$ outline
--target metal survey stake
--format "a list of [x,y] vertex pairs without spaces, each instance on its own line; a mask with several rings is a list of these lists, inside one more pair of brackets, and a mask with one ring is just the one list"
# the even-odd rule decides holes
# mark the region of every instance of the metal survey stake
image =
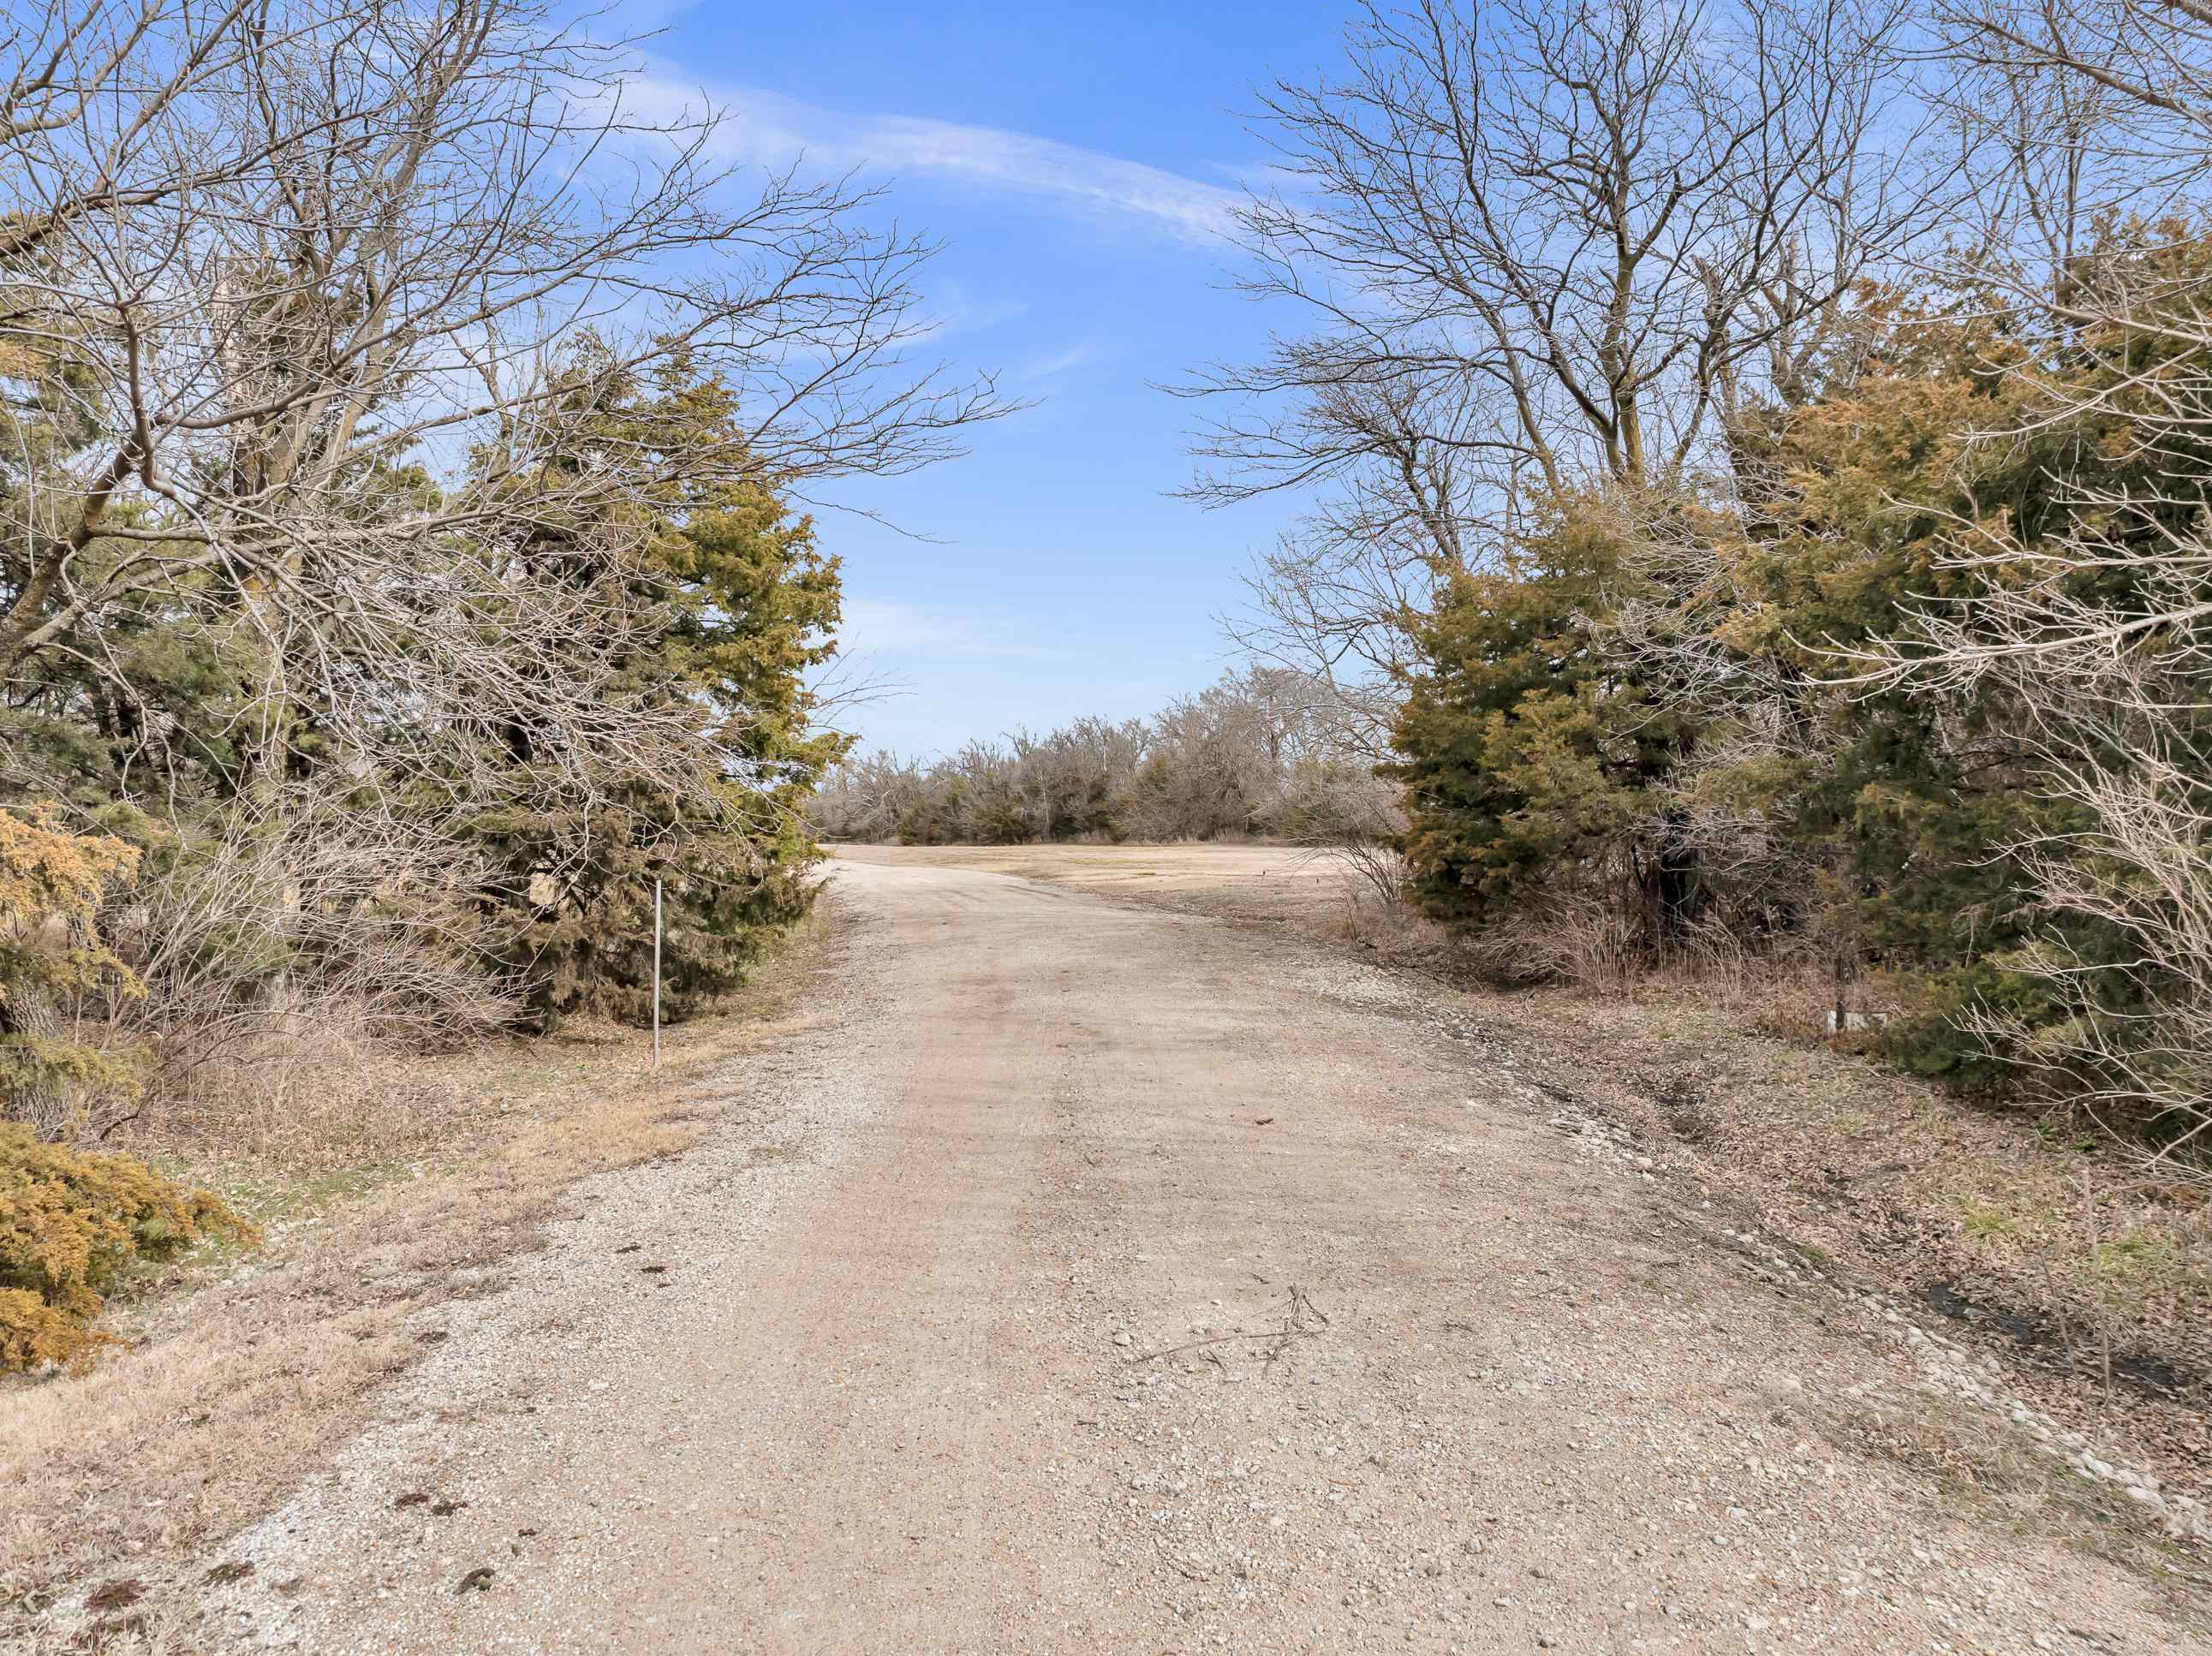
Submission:
[[653,1069],[657,1071],[660,1065],[660,1008],[662,926],[662,882],[657,877],[655,882],[654,929],[653,961]]

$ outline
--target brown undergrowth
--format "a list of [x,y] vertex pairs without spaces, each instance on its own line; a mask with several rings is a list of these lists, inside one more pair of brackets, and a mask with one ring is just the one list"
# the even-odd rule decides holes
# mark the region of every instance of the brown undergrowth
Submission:
[[1630,998],[1553,991],[1471,997],[1478,1016],[1510,1029],[1516,1050],[1559,1076],[1660,1156],[1848,1279],[1882,1289],[1917,1307],[1927,1326],[1999,1347],[2038,1380],[2039,1404],[2150,1466],[2201,1489],[2212,1483],[2212,1210],[2194,1182],[2146,1175],[2132,1150],[2061,1114],[1998,1111],[1954,1099],[1848,1052],[1761,1032],[1756,998],[1738,1002],[1680,986]]
[[[725,1059],[787,1040],[810,1018],[809,986],[835,969],[840,943],[834,908],[825,905],[719,1013],[665,1034],[663,1069],[648,1071],[649,1036],[608,1026],[574,1028],[554,1039],[442,1059],[382,1059],[297,1124],[257,1134],[247,1122],[228,1141],[213,1117],[168,1117],[131,1148],[219,1191],[264,1228],[265,1246],[248,1259],[209,1250],[139,1280],[111,1301],[107,1330],[123,1344],[87,1374],[24,1378],[0,1386],[0,1643],[23,1629],[64,1582],[127,1582],[189,1557],[282,1499],[364,1417],[372,1392],[426,1350],[407,1326],[411,1312],[458,1294],[495,1290],[500,1259],[529,1245],[540,1222],[561,1210],[569,1186],[582,1176],[683,1150],[720,1107],[711,1079]],[[126,1590],[111,1620],[118,1634],[134,1632]]]

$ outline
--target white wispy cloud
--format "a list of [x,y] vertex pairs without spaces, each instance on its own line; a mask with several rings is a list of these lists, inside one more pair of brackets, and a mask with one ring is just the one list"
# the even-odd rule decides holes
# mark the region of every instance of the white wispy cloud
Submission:
[[1104,153],[1005,129],[896,114],[836,112],[761,88],[693,85],[673,66],[658,62],[624,87],[623,100],[632,108],[675,115],[711,106],[726,116],[716,135],[717,149],[728,160],[776,167],[804,160],[831,172],[858,168],[902,175],[929,175],[1048,201],[1096,216],[1118,218],[1196,243],[1214,244],[1231,232],[1235,211],[1243,198],[1238,191]]
[[963,610],[939,609],[903,601],[848,597],[842,606],[843,622],[839,630],[840,652],[848,655],[876,654],[939,659],[1038,658],[1054,652],[1033,642],[1037,629],[1032,625]]
[[1044,353],[1031,357],[1018,365],[1016,377],[1029,382],[1042,381],[1088,365],[1098,360],[1103,353],[1096,341],[1083,341],[1059,350]]

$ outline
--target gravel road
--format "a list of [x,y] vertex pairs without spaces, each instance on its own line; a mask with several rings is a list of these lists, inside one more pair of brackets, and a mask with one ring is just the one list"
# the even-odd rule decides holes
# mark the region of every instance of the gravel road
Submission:
[[845,860],[835,878],[851,964],[801,1049],[733,1069],[713,1091],[725,1112],[690,1155],[587,1181],[543,1249],[440,1312],[444,1338],[324,1477],[211,1562],[252,1571],[205,1594],[225,1647],[340,1652],[1569,1651],[2161,1652],[2198,1647],[2136,1576],[2039,1535],[1975,1517],[1947,1490],[1855,1449],[1839,1423],[1868,1387],[1899,1386],[1899,1366],[1704,1245],[1674,1216],[1686,1198],[1552,1125],[1525,1089],[1437,1028],[1419,986],[1268,930],[1135,907],[988,872]]

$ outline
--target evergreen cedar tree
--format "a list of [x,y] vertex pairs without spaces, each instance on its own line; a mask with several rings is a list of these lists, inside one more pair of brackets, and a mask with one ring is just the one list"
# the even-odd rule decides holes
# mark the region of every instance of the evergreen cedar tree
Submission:
[[[1915,605],[2027,577],[2024,564],[1956,567],[1960,548],[2023,549],[2070,527],[2138,543],[2202,510],[2212,431],[2146,443],[2136,428],[2172,378],[2194,372],[2180,335],[2106,325],[2089,334],[2032,333],[1994,294],[1869,289],[1844,340],[1801,403],[1775,409],[1729,435],[1748,510],[1644,501],[1640,512],[1705,537],[1705,578],[1680,591],[1659,591],[1625,542],[1619,505],[1573,495],[1533,503],[1528,533],[1488,569],[1441,571],[1437,604],[1416,628],[1423,663],[1396,726],[1409,823],[1405,845],[1420,898],[1437,918],[1475,925],[1545,895],[1583,895],[1630,906],[1654,951],[1735,895],[1668,831],[1674,813],[1702,804],[1760,822],[1816,871],[1798,912],[1766,923],[1820,929],[1852,957],[1887,974],[1914,1010],[1881,1036],[1893,1060],[1968,1089],[2002,1085],[2004,1068],[1954,1027],[1951,1016],[1977,1000],[2034,1022],[2063,1016],[2042,987],[2007,967],[2034,931],[2051,927],[2013,850],[2027,834],[2080,827],[2040,793],[2014,692],[1995,679],[1961,696],[1848,687],[1847,652],[1899,634]],[[1629,598],[1672,606],[1737,664],[1790,688],[1785,714],[1801,739],[1723,763],[1729,707],[1658,693],[1609,634],[1608,621]],[[2130,229],[2144,289],[2183,305],[2212,277],[2212,240],[2166,226]],[[2068,941],[2090,960],[2114,960],[2122,942],[2075,920]],[[2081,503],[2117,494],[2166,503],[2152,513],[2125,516]],[[2124,567],[2073,579],[2124,600],[2131,577]],[[2017,428],[2023,434],[1999,443],[1970,436]],[[2140,993],[2111,974],[2110,994]]]
[[[544,571],[572,571],[580,590],[605,584],[608,558],[573,556],[582,537],[618,549],[623,590],[587,595],[664,617],[653,646],[628,661],[626,688],[690,712],[701,742],[693,755],[655,755],[653,763],[708,767],[683,778],[692,806],[679,810],[675,778],[649,764],[629,767],[611,810],[568,808],[545,733],[513,725],[441,732],[480,803],[456,851],[482,853],[492,870],[477,898],[478,925],[457,945],[518,991],[526,1026],[543,1029],[580,1009],[641,1019],[650,1004],[653,880],[666,884],[665,1011],[678,1018],[736,983],[769,932],[805,912],[813,845],[799,812],[807,792],[847,739],[812,727],[806,674],[832,654],[840,603],[838,567],[767,476],[739,487],[663,486],[625,520],[578,524],[537,513],[526,555]],[[138,590],[100,615],[101,664],[75,650],[45,651],[26,660],[0,718],[0,734],[38,792],[12,808],[15,837],[36,832],[40,798],[127,843],[150,883],[219,843],[251,787],[247,741],[261,659],[222,602],[170,603]],[[613,372],[602,346],[583,340],[565,369],[574,395],[594,404],[597,446],[540,458],[535,476],[595,463],[677,476],[742,468],[680,464],[685,446],[711,446],[726,458],[741,444],[735,397],[678,356],[647,384]],[[308,692],[288,714],[284,762],[289,777],[343,804],[348,785]],[[370,514],[436,491],[421,467],[394,465],[364,476],[351,509]],[[70,399],[58,382],[48,387],[51,416],[27,410],[19,423],[33,447],[66,448]],[[268,958],[240,965],[241,983],[283,973],[282,943],[244,928],[223,947]],[[20,493],[34,486],[37,452],[7,480]],[[75,841],[85,857],[111,858],[104,834]],[[65,352],[40,359],[50,379],[71,372]],[[29,968],[13,955],[0,962],[0,985]],[[490,556],[488,549],[456,539],[452,557]],[[16,1035],[9,1062],[27,1064],[28,1035]],[[203,585],[226,579],[217,570],[185,578]],[[501,647],[490,617],[482,648]],[[139,808],[152,791],[160,816]]]
[[[589,1009],[636,1021],[650,1011],[654,879],[665,883],[664,1013],[679,1019],[736,984],[769,934],[803,914],[811,897],[805,874],[817,851],[800,810],[817,779],[844,753],[849,738],[813,727],[807,672],[832,657],[841,600],[837,561],[817,549],[813,525],[763,487],[663,489],[650,522],[629,525],[630,598],[660,608],[667,621],[653,647],[627,664],[627,686],[660,704],[690,707],[704,752],[728,755],[727,773],[711,781],[714,814],[685,813],[673,792],[644,774],[627,784],[616,808],[556,822],[542,808],[489,810],[472,829],[501,871],[482,898],[499,964],[523,981],[527,1022],[543,1030],[568,1013]],[[735,399],[718,380],[691,376],[680,359],[653,385],[640,386],[616,374],[580,376],[584,394],[600,398],[605,446],[634,463],[688,445],[728,445],[738,440]],[[532,555],[557,567],[568,537],[610,529],[586,523],[546,529]],[[500,732],[510,762],[525,768],[540,761],[529,730]],[[549,458],[546,466],[589,464],[588,452]],[[579,843],[584,852],[556,858],[555,845]]]
[[101,1347],[118,1343],[94,1328],[106,1292],[134,1263],[171,1260],[205,1239],[249,1247],[258,1240],[258,1231],[215,1194],[182,1186],[132,1157],[41,1143],[26,1124],[0,1120],[0,1373],[34,1369],[49,1363],[82,1368]]
[[96,923],[103,899],[133,879],[139,853],[115,838],[68,833],[48,811],[0,812],[0,1374],[32,1369],[51,1362],[81,1367],[108,1338],[94,1329],[107,1289],[135,1261],[169,1259],[205,1237],[220,1236],[246,1246],[256,1240],[253,1228],[214,1195],[180,1186],[136,1159],[42,1143],[36,1126],[69,1128],[68,1110],[88,1100],[130,1099],[141,1087],[139,1057],[65,1040],[57,998],[80,990],[131,995],[137,987],[125,963],[100,941]]
[[35,810],[22,816],[0,810],[0,1119],[43,1113],[42,1101],[131,1097],[139,1087],[137,1054],[114,1052],[60,1037],[59,998],[76,991],[137,994],[139,985],[125,964],[99,937],[96,920],[109,890],[133,881],[140,858],[137,850],[110,836],[73,834],[58,825],[51,810]]

